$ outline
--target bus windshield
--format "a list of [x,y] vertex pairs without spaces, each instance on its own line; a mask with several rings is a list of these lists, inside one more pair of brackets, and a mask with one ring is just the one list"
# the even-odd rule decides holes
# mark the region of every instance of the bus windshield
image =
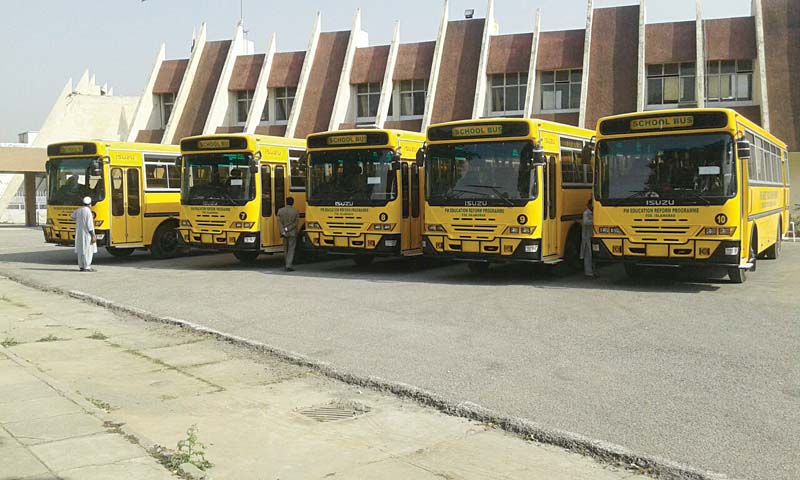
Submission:
[[255,199],[255,179],[250,170],[249,161],[245,153],[209,153],[201,154],[185,155],[184,159],[183,178],[181,192],[181,203],[185,205],[244,206],[247,202]]
[[308,192],[308,204],[315,206],[333,206],[342,201],[354,206],[383,206],[397,197],[397,189],[395,180],[396,172],[392,170],[392,162],[395,158],[395,152],[389,149],[366,149],[358,150],[315,151],[310,154],[310,170]]
[[533,169],[530,162],[521,161],[523,151],[530,146],[530,142],[522,141],[445,144],[432,145],[428,147],[427,162],[426,198],[431,206],[466,205],[470,202],[479,201],[491,206],[522,206],[537,196],[536,176],[532,175]]
[[599,180],[597,196],[601,202],[611,205],[654,205],[653,200],[669,200],[672,205],[701,205],[722,204],[727,199],[735,196],[737,191],[736,172],[733,150],[733,137],[727,134],[700,134],[696,135],[674,135],[601,141],[598,146],[598,160]]
[[53,159],[47,162],[48,182],[49,186],[47,201],[49,205],[81,205],[83,197],[90,196],[94,204],[104,199],[105,193],[102,164],[98,158],[69,158],[67,159]]

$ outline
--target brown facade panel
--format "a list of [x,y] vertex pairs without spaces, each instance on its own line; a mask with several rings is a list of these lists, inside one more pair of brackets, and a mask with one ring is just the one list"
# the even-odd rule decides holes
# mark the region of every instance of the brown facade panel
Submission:
[[281,137],[285,136],[286,132],[286,125],[265,125],[256,127],[255,133],[259,135],[265,135]]
[[420,42],[422,43],[401,44],[398,49],[396,64],[393,79],[395,81],[427,79],[430,77],[436,42]]
[[244,133],[244,126],[221,126],[216,129],[216,134],[229,134]]
[[528,72],[530,65],[530,59],[532,51],[532,46],[533,34],[514,34],[510,35],[495,36],[491,37],[487,66],[487,74],[496,74],[520,72]]
[[232,41],[215,41],[206,43],[204,50],[199,61],[195,77],[185,106],[173,139],[173,143],[178,143],[181,139],[189,136],[201,134],[205,125],[226,58]]
[[696,62],[696,21],[691,21],[651,24],[646,26],[646,49],[645,58],[646,64],[659,64],[689,62]]
[[350,83],[355,85],[369,83],[379,83],[383,82],[388,60],[390,47],[388,46],[376,46],[378,47],[361,48],[357,49],[355,53],[351,74]]
[[136,142],[145,143],[161,143],[164,133],[164,129],[159,129],[155,130],[141,130],[137,133]]
[[159,95],[164,94],[177,93],[181,85],[184,75],[189,63],[189,59],[182,59],[180,60],[167,60],[163,62],[157,75],[153,90],[154,94]]
[[595,10],[593,18],[587,102],[585,116],[585,128],[594,129],[599,118],[609,115],[636,111],[637,100],[638,66],[639,6],[626,6],[628,7],[607,8]]
[[415,120],[411,120],[389,121],[385,122],[385,129],[393,129],[410,131],[415,132],[422,132],[422,119],[417,119]]
[[757,45],[755,23],[754,17],[742,17],[736,18],[708,20],[704,22],[706,43],[706,60],[749,60],[757,58]]
[[579,112],[571,112],[569,113],[555,113],[549,114],[537,113],[533,118],[538,119],[549,121],[575,126],[579,126]]
[[256,55],[246,55],[237,57],[228,87],[228,91],[255,91],[258,80],[265,57],[264,53]]
[[296,138],[305,138],[308,134],[327,130],[328,128],[333,108],[343,67],[350,36],[350,31],[321,33],[314,59],[300,112],[299,119],[295,133]]
[[740,106],[736,107],[730,107],[748,119],[760,125],[761,125],[761,115],[760,106]]
[[543,32],[540,34],[538,51],[537,56],[537,71],[547,71],[567,69],[581,69],[583,65],[583,56],[585,40],[585,30],[568,30],[570,31]]
[[268,82],[268,88],[273,88],[296,87],[299,83],[306,52],[287,52],[285,53],[277,53],[274,55],[269,77]]
[[472,114],[485,22],[484,18],[470,20],[452,21],[448,24],[443,46],[443,52],[432,115],[432,123],[437,123],[455,120],[471,119]]
[[800,3],[796,0],[762,0],[764,19],[765,48],[770,122],[772,133],[789,144],[790,151],[800,151],[800,80],[800,21]]

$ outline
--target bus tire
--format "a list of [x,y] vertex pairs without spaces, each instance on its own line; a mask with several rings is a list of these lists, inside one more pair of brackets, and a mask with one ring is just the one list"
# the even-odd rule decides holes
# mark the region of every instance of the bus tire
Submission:
[[122,248],[114,247],[108,246],[110,247],[106,247],[106,251],[113,256],[118,258],[122,258],[130,256],[134,252],[135,248]]
[[181,249],[178,240],[177,222],[169,221],[161,224],[156,230],[153,236],[152,243],[150,247],[151,254],[158,259],[167,259],[176,257],[181,254]]
[[552,270],[555,275],[561,277],[570,275],[582,269],[582,262],[580,257],[581,245],[581,232],[577,224],[569,231],[564,248],[563,260],[553,266]]
[[737,267],[732,267],[728,269],[728,275],[732,283],[738,284],[742,284],[746,281],[747,275],[746,269],[736,268]]
[[643,267],[637,264],[633,263],[628,263],[624,263],[624,267],[626,274],[629,278],[638,278],[642,276],[643,271]]
[[373,255],[362,254],[360,255],[355,255],[353,258],[354,263],[359,266],[366,266],[370,265],[375,260]]
[[260,253],[259,251],[234,251],[233,254],[238,260],[244,263],[253,263],[258,257]]
[[779,222],[776,242],[764,252],[763,258],[772,260],[776,259],[780,256],[782,244],[781,219]]
[[468,262],[467,265],[469,270],[474,274],[484,274],[488,272],[490,265],[488,262]]

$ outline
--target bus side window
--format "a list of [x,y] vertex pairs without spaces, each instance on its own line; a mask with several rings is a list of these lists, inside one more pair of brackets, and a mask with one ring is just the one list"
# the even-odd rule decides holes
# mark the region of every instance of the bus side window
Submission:
[[284,207],[285,205],[286,194],[285,189],[285,168],[282,166],[276,166],[274,178],[275,188],[274,196],[275,200],[275,212],[277,213],[279,209]]
[[548,212],[550,220],[556,218],[556,168],[557,163],[556,158],[557,157],[551,156],[548,161],[548,188],[547,192],[548,202]]
[[272,214],[272,197],[271,174],[271,169],[269,165],[264,165],[261,169],[261,207],[262,217],[270,217]]
[[135,169],[129,169],[127,177],[128,182],[127,186],[128,190],[128,215],[133,216],[137,216],[141,213],[139,181],[139,170]]
[[111,170],[112,208],[112,216],[124,216],[124,201],[123,178],[123,174],[121,168],[114,168]]
[[402,200],[402,218],[407,219],[409,216],[409,203],[410,198],[409,189],[409,169],[407,163],[403,163],[401,170]]
[[419,165],[413,164],[411,170],[411,218],[418,218],[420,215],[420,186]]
[[289,152],[290,176],[290,186],[291,191],[304,191],[306,188],[306,172],[304,168],[302,168],[300,160],[302,158],[304,151],[302,150],[298,150],[290,149]]

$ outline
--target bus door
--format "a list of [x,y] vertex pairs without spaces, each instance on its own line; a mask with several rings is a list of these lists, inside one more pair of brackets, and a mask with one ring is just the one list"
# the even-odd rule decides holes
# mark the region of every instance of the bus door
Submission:
[[400,223],[401,241],[401,251],[406,251],[412,249],[411,232],[411,200],[410,187],[411,177],[409,173],[409,164],[402,161],[400,176],[400,199],[402,207],[402,218]]
[[422,230],[421,185],[422,178],[419,167],[416,163],[411,164],[410,187],[410,228],[408,233],[411,250],[421,250]]
[[261,180],[261,248],[273,247],[281,244],[280,234],[275,213],[277,212],[275,197],[275,192],[273,178],[275,174],[275,165],[265,164],[261,166],[260,174]]
[[141,174],[139,169],[134,167],[113,167],[111,171],[111,207],[112,211],[111,228],[111,239],[112,245],[123,244],[143,244],[143,226],[141,180]]
[[543,192],[544,198],[543,221],[542,241],[543,241],[542,253],[543,257],[554,255],[558,254],[559,244],[559,219],[557,216],[558,181],[557,183],[557,159],[556,155],[552,154],[546,158],[545,168],[543,174],[545,187]]

